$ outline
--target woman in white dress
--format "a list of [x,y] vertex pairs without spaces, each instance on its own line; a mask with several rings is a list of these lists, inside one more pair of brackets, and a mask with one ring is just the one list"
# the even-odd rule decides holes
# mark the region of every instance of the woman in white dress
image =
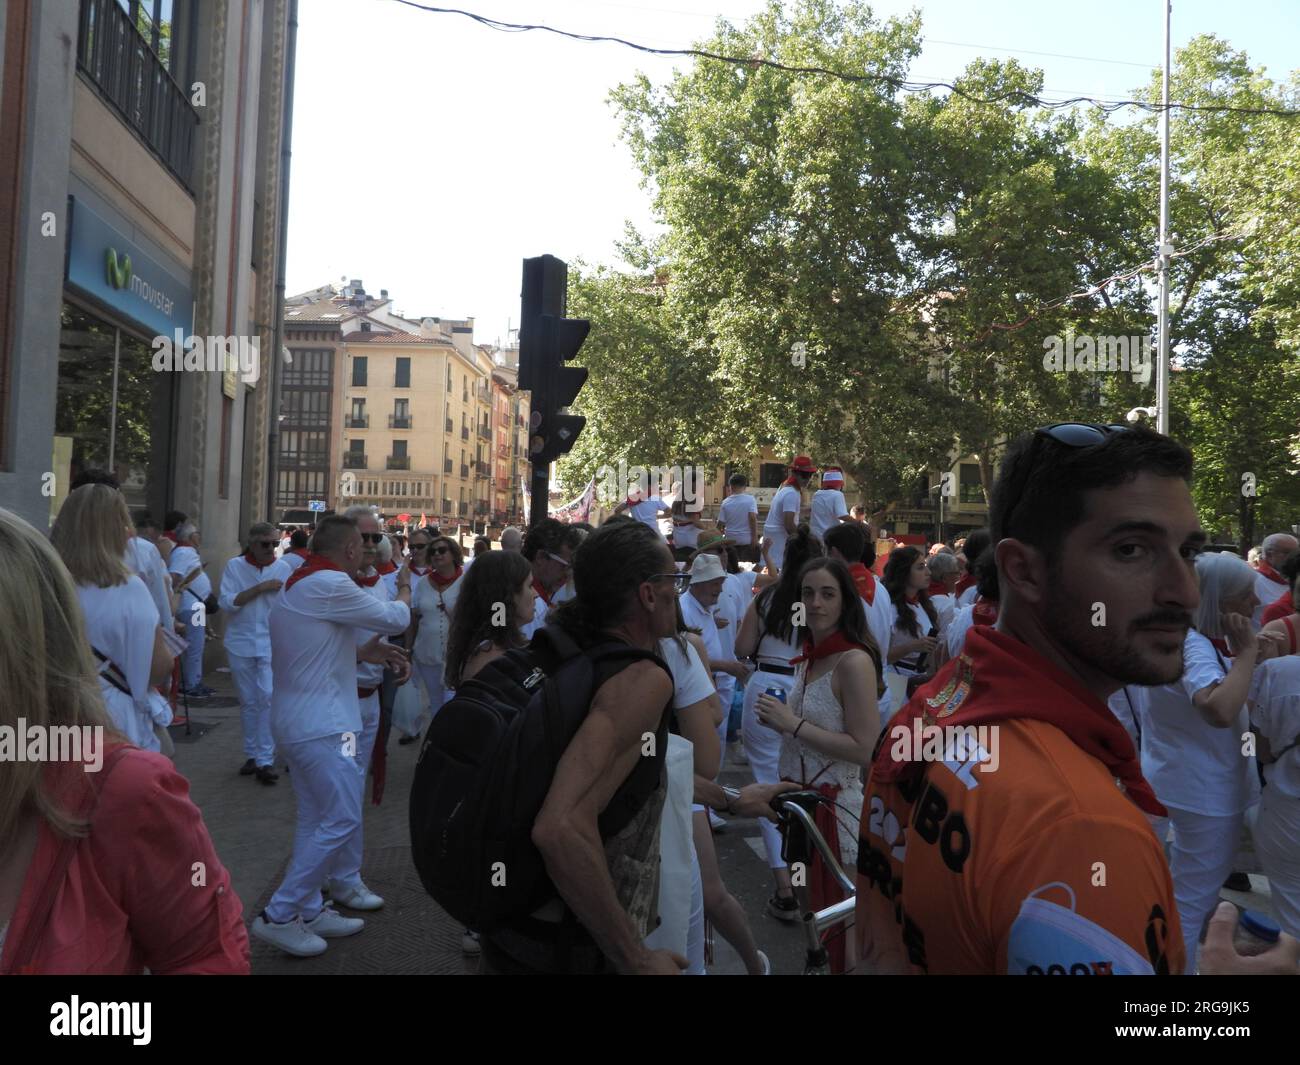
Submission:
[[[870,635],[851,574],[842,561],[822,558],[805,563],[799,578],[805,625],[798,629],[804,645],[804,666],[786,703],[764,693],[756,701],[761,722],[783,734],[779,767],[783,778],[820,792],[828,801],[817,810],[817,825],[848,874],[856,868],[860,817],[863,803],[863,768],[869,765],[880,728],[878,705],[881,677],[881,654]],[[818,910],[843,898],[843,892],[814,851],[808,875],[809,909]],[[851,931],[834,931],[828,941],[833,971],[849,971],[855,964]]]
[[[444,674],[452,616],[459,594],[463,572],[461,549],[450,537],[440,536],[433,539],[428,550],[430,569],[426,576],[413,585],[411,608],[414,620],[413,664],[428,695],[430,719],[452,694],[445,689]],[[399,743],[410,743],[419,735],[399,738]]]
[[99,681],[106,708],[117,727],[130,742],[145,750],[161,751],[160,733],[171,720],[171,708],[155,687],[170,680],[173,658],[164,640],[157,608],[144,582],[128,570],[123,560],[134,527],[121,492],[105,484],[86,484],[70,493],[62,506],[50,536],[52,542],[75,581],[85,621],[85,633],[99,668]]
[[1265,784],[1253,833],[1256,850],[1269,882],[1272,903],[1282,928],[1290,935],[1300,938],[1300,657],[1291,654],[1263,663],[1255,672],[1250,698],[1250,719],[1257,738],[1257,756],[1262,767]]

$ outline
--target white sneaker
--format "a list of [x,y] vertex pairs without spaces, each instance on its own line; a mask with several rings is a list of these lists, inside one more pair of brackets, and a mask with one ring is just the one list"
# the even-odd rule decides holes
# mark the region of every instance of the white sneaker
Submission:
[[312,957],[320,955],[328,948],[324,938],[307,928],[300,915],[290,922],[282,923],[269,922],[264,911],[255,918],[250,927],[251,932],[255,937],[271,944],[291,955],[298,957]]
[[347,908],[360,911],[372,911],[380,909],[384,904],[384,899],[371,891],[362,883],[357,886],[351,886],[332,881],[329,885],[329,893],[334,902]]
[[307,931],[325,939],[347,937],[358,933],[363,930],[365,923],[364,919],[343,917],[327,905],[321,911],[313,920],[305,923],[304,927]]

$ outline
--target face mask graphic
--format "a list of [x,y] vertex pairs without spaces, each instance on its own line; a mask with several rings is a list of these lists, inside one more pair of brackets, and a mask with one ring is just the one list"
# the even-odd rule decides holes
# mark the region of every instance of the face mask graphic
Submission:
[[[1069,885],[1056,881],[1036,889],[1023,902],[1009,936],[1007,960],[1007,975],[1153,975],[1153,969],[1148,960],[1110,932],[1075,912],[1075,893]],[[1068,907],[1039,896],[1053,889],[1068,896]]]

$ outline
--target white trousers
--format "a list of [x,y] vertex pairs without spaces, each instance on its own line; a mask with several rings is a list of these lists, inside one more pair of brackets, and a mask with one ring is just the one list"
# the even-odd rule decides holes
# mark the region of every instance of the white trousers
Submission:
[[1207,916],[1217,905],[1223,883],[1231,872],[1240,843],[1243,815],[1216,816],[1204,815],[1169,807],[1174,833],[1170,851],[1170,867],[1186,950],[1186,974],[1195,974],[1201,927]]
[[274,764],[275,747],[271,729],[271,704],[273,685],[271,661],[270,656],[248,657],[227,653],[232,677],[241,705],[244,757],[253,759],[256,765],[269,767]]
[[361,815],[357,820],[355,829],[339,847],[333,865],[328,869],[329,878],[337,883],[358,889],[362,884],[360,872],[363,854],[363,835],[365,782],[380,723],[380,706],[379,693],[375,692],[367,698],[359,700],[363,728],[356,741],[356,769],[360,779],[361,803]]
[[181,655],[182,686],[187,689],[192,689],[201,685],[202,681],[206,626],[191,624],[195,602],[193,595],[182,598],[182,606],[176,615],[185,625],[184,639],[188,641],[188,645]]
[[335,735],[282,745],[298,804],[297,823],[292,856],[285,877],[266,908],[267,919],[280,924],[299,916],[310,922],[322,909],[321,885],[338,859],[338,853],[359,829],[362,810],[362,776],[357,770],[355,749],[358,737]]
[[1300,800],[1281,794],[1275,785],[1264,787],[1253,835],[1256,850],[1270,885],[1272,902],[1282,929],[1294,937],[1300,938]]
[[[795,683],[795,677],[765,672],[761,667],[749,678],[744,694],[742,728],[742,741],[755,781],[763,785],[780,782],[779,763],[782,737],[780,733],[760,723],[757,717],[756,704],[758,697],[770,686],[781,687],[789,697]],[[776,825],[764,818],[759,820],[769,866],[773,869],[786,868],[781,856],[781,837]]]
[[[692,844],[691,849],[691,874],[692,878],[690,912],[687,935],[686,954],[688,965],[683,975],[706,975],[705,960],[705,924],[702,879],[697,854]],[[648,949],[672,949],[670,930],[664,925],[649,934],[644,942]]]
[[414,662],[415,667],[428,695],[429,701],[429,721],[433,719],[446,701],[451,698],[453,693],[444,689],[443,684],[445,665],[441,662],[434,663]]

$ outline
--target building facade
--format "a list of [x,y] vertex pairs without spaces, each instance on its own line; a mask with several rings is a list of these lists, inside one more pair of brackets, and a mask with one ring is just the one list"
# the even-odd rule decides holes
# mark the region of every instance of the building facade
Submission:
[[[182,510],[198,521],[205,535],[205,557],[234,553],[242,528],[266,516],[266,457],[272,407],[268,393],[282,233],[286,106],[292,88],[292,0],[6,0],[0,10],[0,315],[0,503],[41,528],[49,526],[77,473],[92,466],[114,470],[134,513]],[[159,360],[174,350],[200,357]]]

